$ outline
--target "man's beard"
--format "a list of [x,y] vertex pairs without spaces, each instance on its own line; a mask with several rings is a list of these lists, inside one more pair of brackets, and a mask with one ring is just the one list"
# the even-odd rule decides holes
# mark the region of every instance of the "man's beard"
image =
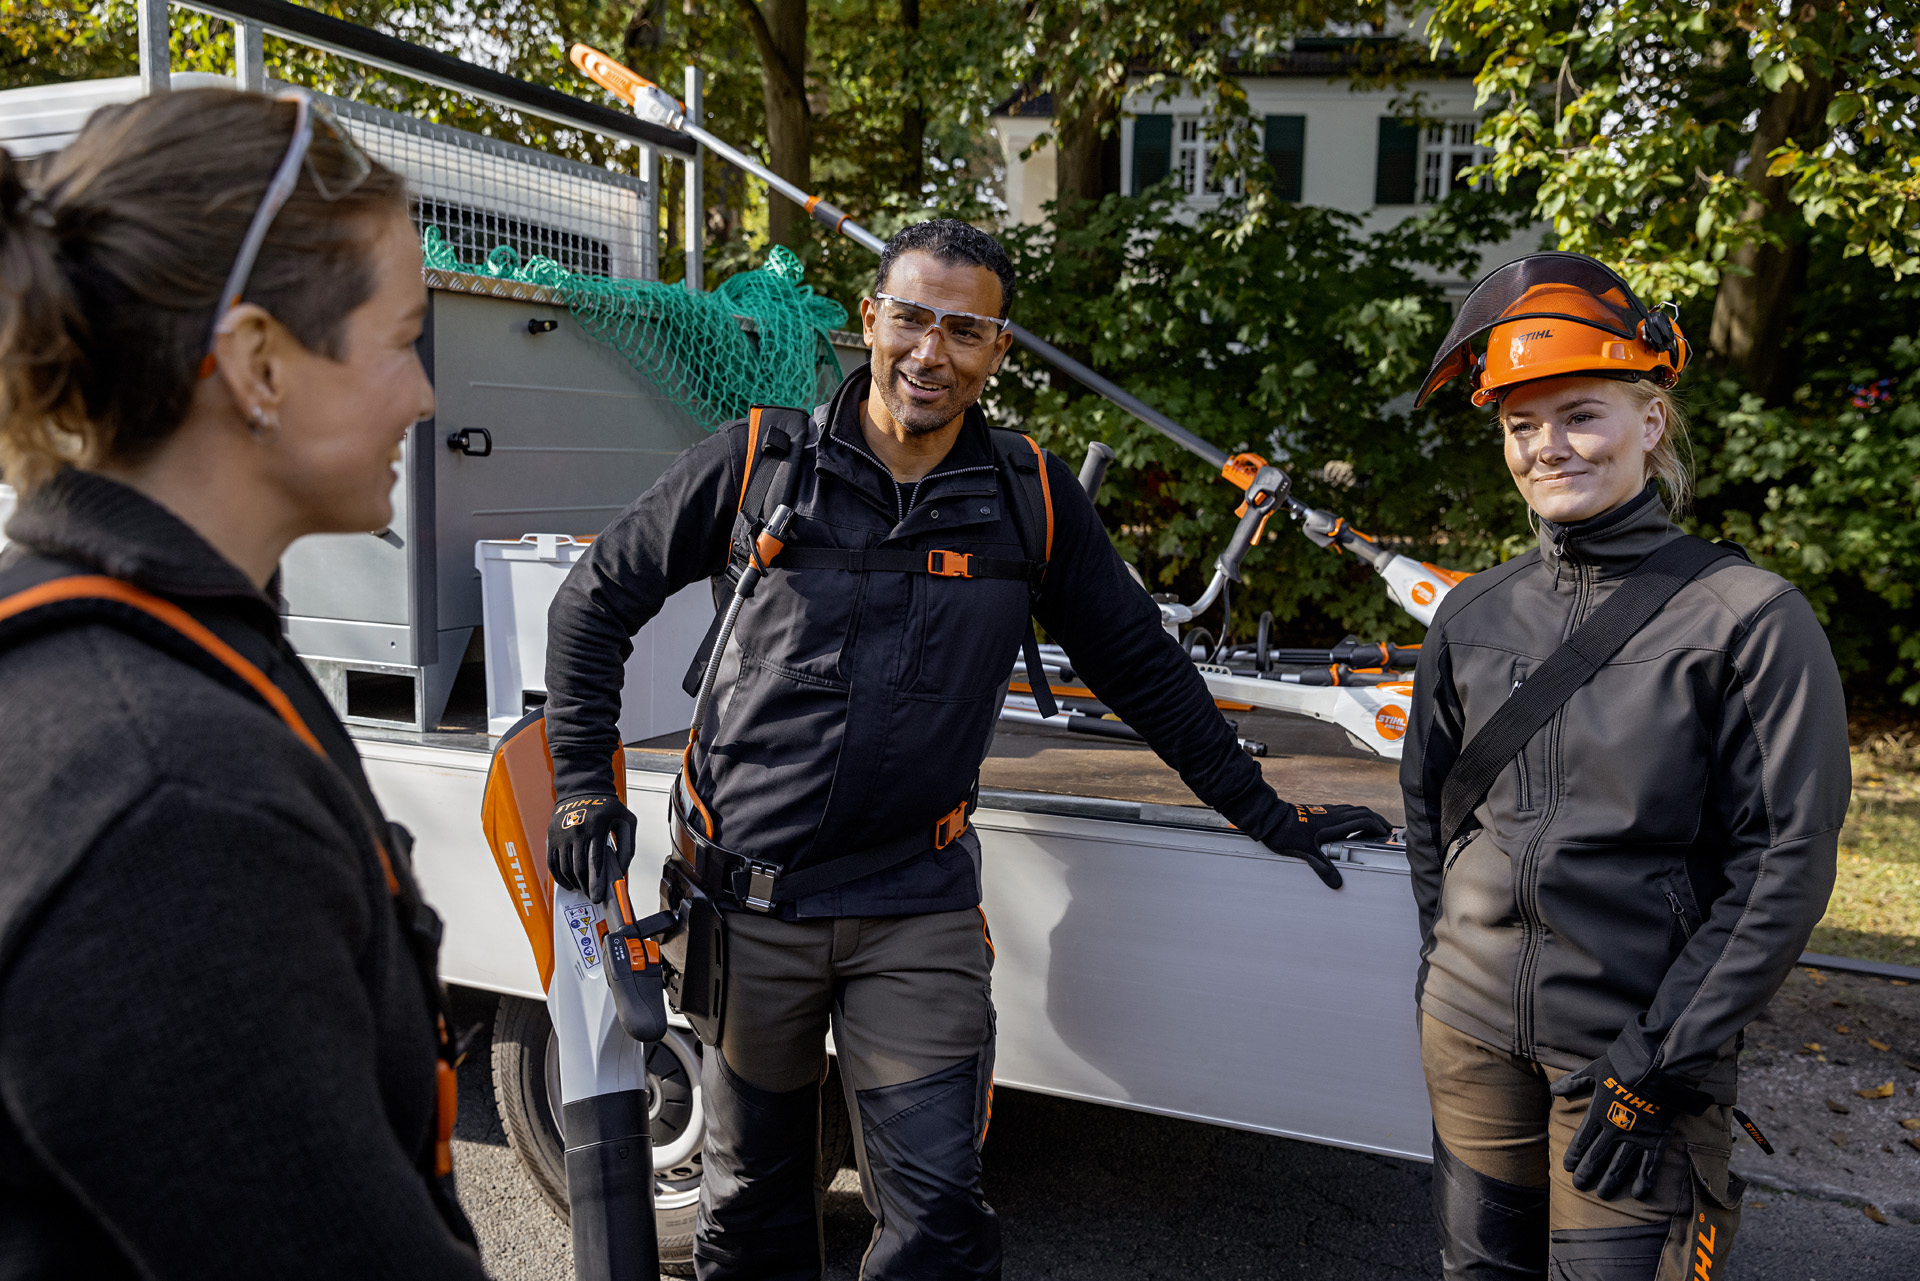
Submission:
[[899,393],[897,380],[902,362],[897,361],[884,377],[877,379],[880,398],[894,420],[910,435],[925,435],[939,431],[977,401],[980,388],[966,389],[957,384],[948,386],[948,396],[936,406],[913,401]]

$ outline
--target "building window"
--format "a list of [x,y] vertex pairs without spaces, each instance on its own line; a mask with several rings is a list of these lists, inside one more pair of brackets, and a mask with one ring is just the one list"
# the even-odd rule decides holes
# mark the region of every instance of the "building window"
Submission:
[[1175,169],[1179,173],[1181,189],[1188,197],[1215,197],[1239,193],[1239,183],[1226,177],[1221,162],[1221,144],[1207,136],[1205,116],[1175,116]]
[[1265,117],[1263,137],[1264,149],[1270,168],[1275,195],[1282,200],[1297,202],[1302,200],[1305,116],[1296,115],[1273,115]]
[[1487,161],[1490,149],[1474,144],[1478,121],[1471,119],[1432,122],[1426,126],[1423,151],[1422,202],[1434,203],[1452,192],[1477,188],[1478,184],[1462,178],[1462,170]]

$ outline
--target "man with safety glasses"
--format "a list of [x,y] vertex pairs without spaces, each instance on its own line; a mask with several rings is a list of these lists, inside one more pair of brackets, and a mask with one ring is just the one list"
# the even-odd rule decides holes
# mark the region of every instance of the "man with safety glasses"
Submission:
[[618,802],[611,770],[623,659],[631,637],[675,590],[704,578],[766,573],[719,652],[718,679],[674,797],[671,874],[717,902],[725,929],[724,1001],[694,1021],[704,1040],[705,1173],[694,1258],[701,1278],[813,1278],[823,1269],[816,1163],[819,1089],[830,1027],[858,1136],[863,1189],[878,1226],[861,1271],[866,1278],[998,1277],[1000,1229],[980,1190],[980,1152],[990,1116],[994,1034],[991,945],[981,908],[980,844],[967,822],[1011,665],[1037,618],[1098,696],[1141,732],[1200,798],[1275,851],[1305,858],[1331,887],[1341,883],[1319,842],[1390,830],[1379,816],[1358,807],[1303,808],[1280,800],[1239,747],[1192,664],[1162,629],[1156,606],[1128,573],[1071,471],[1020,433],[991,429],[976,402],[1007,353],[1015,273],[999,244],[967,223],[940,219],[906,228],[887,244],[861,321],[872,358],[814,412],[763,409],[688,451],[593,543],[551,608],[546,723],[560,799],[547,847],[555,879],[600,899],[625,867],[635,820]]

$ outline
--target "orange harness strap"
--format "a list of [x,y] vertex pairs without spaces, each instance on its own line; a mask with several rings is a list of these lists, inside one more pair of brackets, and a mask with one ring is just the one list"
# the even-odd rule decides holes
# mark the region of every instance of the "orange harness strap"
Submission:
[[[177,605],[116,578],[104,575],[80,575],[55,579],[0,600],[0,621],[20,616],[34,609],[75,600],[104,600],[134,608],[182,635],[220,662],[268,705],[303,744],[323,759],[328,759],[323,747],[285,693],[254,664]],[[444,1054],[436,1059],[436,1175],[451,1174],[451,1139],[457,1111],[457,1076]],[[390,896],[398,897],[401,887],[384,843],[370,831]],[[435,1019],[442,1047],[448,1043],[448,1032],[443,1019]]]

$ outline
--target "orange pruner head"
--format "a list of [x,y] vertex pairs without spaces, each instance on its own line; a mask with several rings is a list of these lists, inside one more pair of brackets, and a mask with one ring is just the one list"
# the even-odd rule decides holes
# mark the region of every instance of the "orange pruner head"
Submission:
[[636,115],[673,130],[679,130],[684,122],[684,105],[664,89],[598,50],[583,43],[575,43],[569,51],[569,59],[578,70],[634,109]]
[[[1593,258],[1563,251],[1530,255],[1500,267],[1475,286],[1463,304],[1418,393],[1416,404],[1422,404],[1436,389],[1457,375],[1469,377],[1474,405],[1490,404],[1519,383],[1564,376],[1593,376],[1674,386],[1691,353],[1677,320],[1677,307],[1646,308],[1617,273]],[[1486,334],[1485,354],[1475,355],[1472,341]]]

